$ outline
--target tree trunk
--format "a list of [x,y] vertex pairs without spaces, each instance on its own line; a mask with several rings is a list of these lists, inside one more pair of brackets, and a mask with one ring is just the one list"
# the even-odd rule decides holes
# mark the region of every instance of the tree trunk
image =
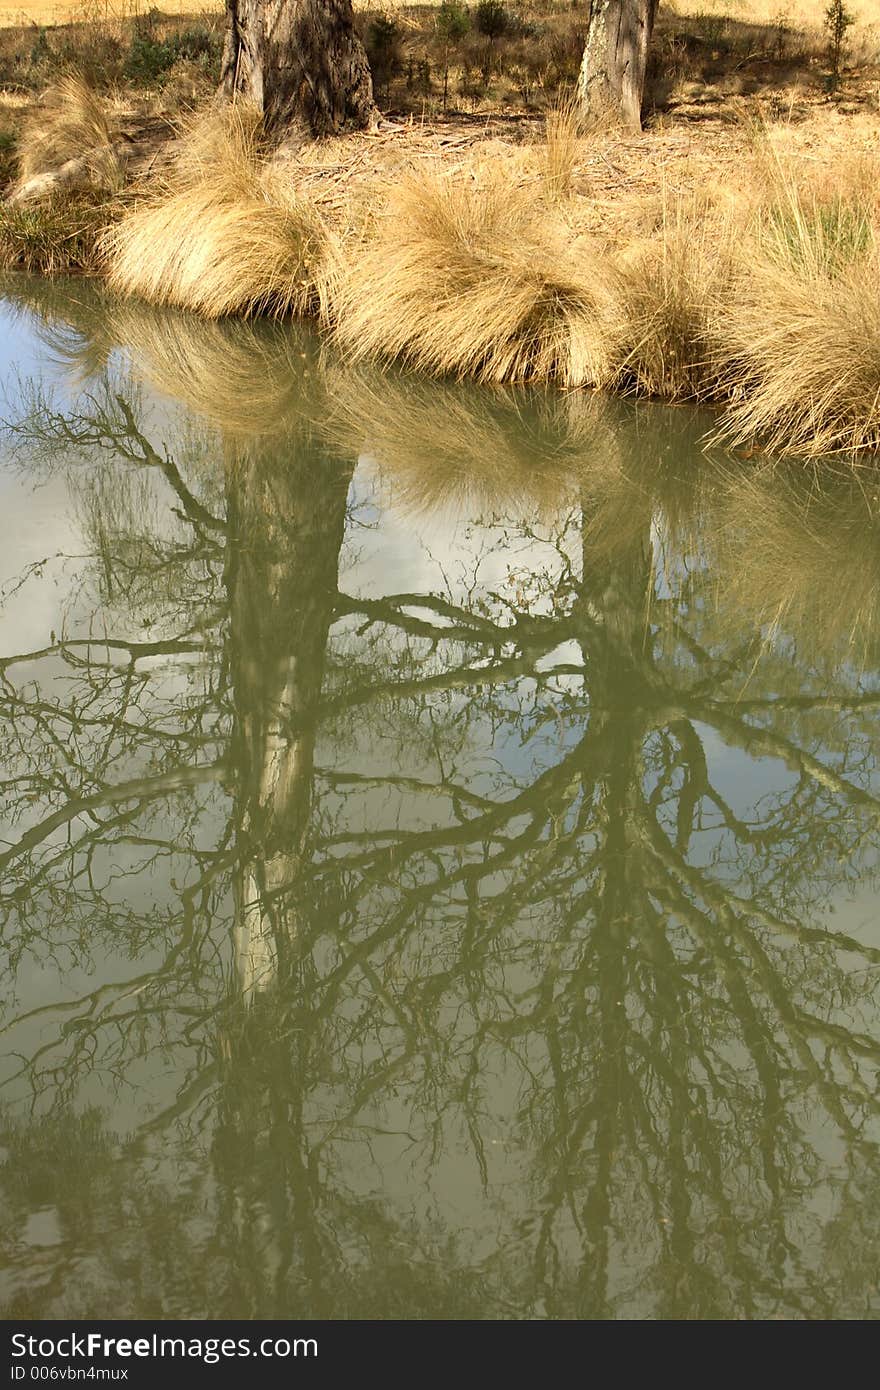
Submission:
[[317,137],[368,126],[376,115],[370,70],[364,47],[353,26],[352,0],[252,0],[226,0],[226,30],[220,88],[221,96],[231,100],[237,95],[251,99],[263,112],[267,131],[278,139],[294,129]]
[[641,111],[649,49],[658,0],[590,0],[588,31],[578,84],[578,97],[581,108],[593,115],[609,113],[619,118],[632,130],[641,130]]
[[312,804],[313,755],[327,641],[337,596],[338,565],[352,464],[322,454],[307,438],[285,438],[284,447],[273,452],[244,450],[227,458],[227,515],[232,537],[225,567],[230,613],[229,655],[236,709],[235,750],[239,862],[234,949],[239,988],[246,1001],[273,985],[285,944],[297,934],[297,882],[303,866]]

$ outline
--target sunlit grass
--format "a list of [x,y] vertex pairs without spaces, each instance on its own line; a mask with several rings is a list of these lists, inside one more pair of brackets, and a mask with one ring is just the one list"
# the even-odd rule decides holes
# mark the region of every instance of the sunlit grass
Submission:
[[88,160],[90,181],[104,187],[117,188],[122,178],[118,157],[113,148],[118,131],[112,103],[79,76],[71,74],[61,78],[25,123],[18,141],[17,152],[20,181],[23,183],[37,175],[58,171],[70,160]]
[[[611,224],[602,220],[584,174],[595,139],[565,106],[553,113],[541,138],[489,152],[478,142],[452,162],[429,149],[425,158],[407,160],[402,144],[367,176],[347,182],[339,142],[301,158],[273,159],[256,112],[242,105],[192,121],[158,170],[116,198],[111,170],[100,198],[62,189],[35,205],[5,204],[0,212],[0,263],[51,274],[71,269],[105,273],[115,292],[211,318],[318,316],[350,362],[393,362],[436,376],[495,384],[528,383],[574,389],[593,387],[673,401],[710,401],[721,407],[717,434],[727,445],[815,456],[880,451],[880,263],[876,158],[784,166],[765,131],[751,138],[748,171],[727,185],[666,188],[648,200],[636,186],[620,191]],[[51,167],[78,145],[112,150],[113,112],[82,83],[69,82],[45,106],[54,116],[40,136],[24,133],[21,160],[25,176]]]
[[352,356],[395,358],[423,371],[490,382],[552,380],[569,387],[591,384],[602,376],[604,343],[600,326],[606,293],[601,262],[590,241],[573,236],[560,214],[555,186],[519,185],[493,170],[477,170],[470,179],[431,169],[411,174],[398,183],[361,254],[349,261],[337,297],[337,336]]
[[291,181],[265,163],[261,146],[258,116],[241,105],[203,118],[183,139],[175,164],[163,181],[112,230],[107,241],[110,286],[122,294],[136,295],[152,303],[190,309],[212,319],[232,315],[308,313],[319,303],[318,268],[325,251],[326,232],[317,212],[297,192]]
[[739,445],[758,440],[774,451],[818,455],[880,449],[880,254],[875,233],[876,201],[872,171],[859,164],[841,170],[836,181],[796,182],[789,171],[779,169],[770,202],[761,209],[741,247],[742,266],[735,293],[724,306],[718,329],[724,352],[724,383],[732,405],[720,429],[723,439]]

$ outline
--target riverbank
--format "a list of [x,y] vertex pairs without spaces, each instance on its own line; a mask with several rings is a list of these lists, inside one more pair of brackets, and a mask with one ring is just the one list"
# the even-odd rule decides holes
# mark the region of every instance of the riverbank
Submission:
[[805,47],[795,87],[736,91],[735,71],[671,95],[640,136],[580,127],[565,108],[389,115],[376,131],[269,156],[255,116],[246,110],[203,114],[205,93],[188,113],[159,94],[127,88],[104,92],[78,78],[65,78],[32,109],[21,94],[7,94],[5,110],[23,112],[14,140],[17,181],[0,213],[0,260],[42,274],[73,270],[106,276],[117,292],[215,317],[302,314],[315,316],[351,358],[395,360],[432,374],[494,382],[537,381],[717,404],[722,437],[732,445],[808,455],[872,453],[880,447],[880,346],[877,157],[880,123],[867,60],[832,92],[824,90]]

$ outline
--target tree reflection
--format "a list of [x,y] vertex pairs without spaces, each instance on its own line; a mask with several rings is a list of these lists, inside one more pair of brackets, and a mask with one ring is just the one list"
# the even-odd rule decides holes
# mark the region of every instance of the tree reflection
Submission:
[[[11,1092],[30,1095],[35,1120],[9,1119],[3,1192],[15,1222],[50,1207],[60,1225],[56,1244],[16,1249],[10,1311],[98,1313],[110,1307],[121,1271],[105,1232],[126,1229],[124,1278],[141,1315],[522,1316],[837,1316],[876,1310],[872,1231],[862,1215],[878,1182],[875,975],[880,949],[852,910],[838,928],[830,907],[874,889],[877,864],[876,496],[853,475],[748,472],[696,459],[692,416],[574,399],[482,394],[348,372],[286,342],[284,373],[262,339],[253,340],[281,378],[261,430],[246,391],[239,423],[225,382],[246,383],[239,329],[202,328],[130,312],[115,331],[154,382],[188,363],[182,391],[212,427],[188,462],[152,441],[137,394],[109,381],[75,410],[37,409],[19,432],[30,460],[69,467],[90,542],[68,628],[47,646],[2,659],[6,836],[2,909],[13,979],[35,957],[73,973],[109,954],[116,963],[90,991],[7,1013],[5,1031],[18,1059]],[[366,451],[415,530],[445,494],[482,520],[465,549],[471,570],[405,593],[359,582],[353,540],[375,517],[351,484],[356,457]],[[174,1097],[119,1136],[83,1107],[90,1095],[135,1109],[160,1063],[174,1073]],[[811,633],[802,589],[819,583],[823,548],[841,612]],[[95,332],[83,322],[55,340],[95,364]],[[40,1193],[20,1176],[33,1157],[64,1151]],[[72,1291],[69,1275],[85,1266],[91,1281]],[[777,560],[787,534],[793,563]]]

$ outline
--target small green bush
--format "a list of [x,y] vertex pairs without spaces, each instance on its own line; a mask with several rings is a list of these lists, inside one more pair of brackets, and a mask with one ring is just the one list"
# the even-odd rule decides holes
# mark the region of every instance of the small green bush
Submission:
[[470,17],[465,6],[453,0],[443,0],[435,16],[435,26],[442,50],[443,76],[443,110],[447,110],[448,98],[450,52],[459,45],[470,29]]
[[39,67],[51,59],[52,51],[47,29],[40,25],[32,43],[29,56],[29,62],[32,67]]
[[501,0],[479,0],[474,15],[474,21],[477,31],[484,36],[492,40],[501,37],[511,29],[511,17]]
[[854,15],[846,9],[842,0],[832,0],[825,11],[824,26],[829,40],[829,58],[831,65],[831,77],[833,85],[837,85],[841,75],[841,67],[847,32],[855,21]]
[[391,79],[402,68],[401,42],[402,32],[394,19],[386,15],[380,14],[373,17],[368,24],[365,42],[365,46],[374,83],[377,89],[384,89],[386,93]]
[[443,0],[436,13],[435,24],[438,36],[447,44],[453,45],[466,35],[470,27],[470,17],[466,7],[455,0]]
[[222,37],[203,25],[194,25],[160,39],[151,25],[144,24],[136,28],[123,65],[123,75],[130,80],[147,85],[161,85],[163,79],[178,61],[184,60],[196,63],[207,71],[219,71],[222,48]]

